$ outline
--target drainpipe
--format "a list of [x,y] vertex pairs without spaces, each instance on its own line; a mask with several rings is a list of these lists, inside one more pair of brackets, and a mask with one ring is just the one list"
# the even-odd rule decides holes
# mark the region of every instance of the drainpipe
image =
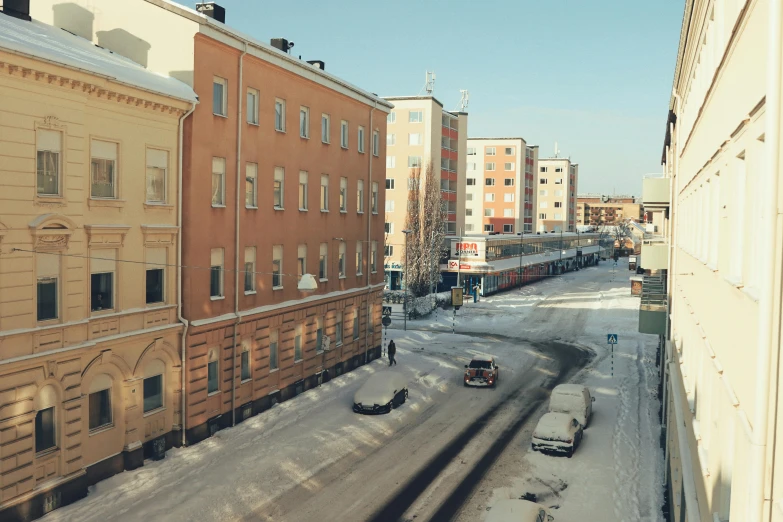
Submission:
[[243,112],[243,59],[247,52],[247,42],[244,42],[244,49],[239,58],[239,69],[237,113],[238,117],[237,126],[236,175],[236,209],[235,232],[235,278],[234,307],[235,321],[233,329],[232,364],[232,393],[231,397],[232,419],[232,426],[236,426],[236,354],[238,330],[241,319],[239,313],[240,271],[239,257],[240,253],[240,229],[241,193],[241,157]]
[[[370,304],[371,288],[370,275],[371,273],[370,260],[372,253],[371,249],[372,245],[371,240],[372,198],[372,158],[374,157],[373,144],[374,131],[373,126],[373,117],[374,113],[377,108],[377,99],[370,111],[369,127],[371,134],[371,150],[369,155],[368,168],[368,180],[367,193],[368,197],[367,218],[367,249],[368,253],[367,262],[367,274],[366,278],[368,290],[367,291],[367,303]],[[368,307],[368,314],[365,341],[365,353],[364,364],[367,364],[368,354],[368,341],[372,319],[370,311],[373,307]],[[380,151],[380,133],[378,133],[378,151]],[[377,262],[377,249],[376,251],[376,264]]]
[[187,335],[189,324],[188,320],[183,317],[182,310],[183,306],[182,291],[182,212],[183,168],[183,129],[184,121],[189,115],[193,113],[198,103],[197,101],[186,113],[181,116],[179,120],[178,137],[178,190],[177,194],[178,202],[178,215],[177,224],[178,228],[177,245],[177,310],[178,320],[184,324],[181,343],[181,443],[184,447],[186,443],[186,417],[185,413],[186,409],[186,357]]
[[[766,480],[766,460],[771,386],[770,371],[780,339],[780,332],[774,323],[774,311],[780,298],[781,284],[777,262],[778,230],[782,228],[781,214],[777,207],[778,183],[781,161],[780,153],[781,97],[781,51],[783,47],[781,3],[773,0],[769,5],[769,34],[767,54],[767,71],[765,141],[766,166],[758,185],[765,188],[760,196],[761,214],[760,255],[760,280],[769,284],[760,284],[758,332],[758,353],[756,359],[756,371],[750,483],[750,522],[761,521],[767,504],[771,502]],[[766,509],[767,515],[771,518],[771,509]]]

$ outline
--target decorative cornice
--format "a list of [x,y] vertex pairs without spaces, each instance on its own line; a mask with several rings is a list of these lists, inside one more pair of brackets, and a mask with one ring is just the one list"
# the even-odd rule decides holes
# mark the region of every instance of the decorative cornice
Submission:
[[123,246],[125,236],[131,227],[126,225],[83,225],[88,237],[88,246]]
[[101,85],[87,83],[74,79],[24,67],[2,61],[0,61],[0,74],[7,74],[29,80],[36,81],[73,89],[79,89],[88,95],[98,98],[143,108],[156,112],[174,114],[178,117],[185,113],[185,110],[169,105],[138,97],[129,96]]

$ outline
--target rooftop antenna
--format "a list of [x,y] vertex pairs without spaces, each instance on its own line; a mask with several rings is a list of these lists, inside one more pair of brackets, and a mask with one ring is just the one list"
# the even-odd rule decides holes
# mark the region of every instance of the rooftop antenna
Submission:
[[426,71],[426,77],[425,90],[431,96],[434,90],[435,81],[436,77],[434,71]]
[[469,91],[467,90],[460,90],[461,95],[460,106],[460,112],[465,112],[468,106],[469,102]]
[[557,142],[555,142],[554,151],[554,157],[557,158],[559,157],[559,151]]

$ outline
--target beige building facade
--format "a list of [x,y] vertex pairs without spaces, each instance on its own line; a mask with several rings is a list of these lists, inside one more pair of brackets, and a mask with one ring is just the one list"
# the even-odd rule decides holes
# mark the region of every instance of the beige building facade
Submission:
[[469,138],[467,142],[465,230],[464,234],[506,233],[504,234],[533,233],[533,210],[535,206],[535,188],[534,183],[538,150],[538,146],[528,146],[524,138]]
[[577,199],[576,212],[576,221],[578,226],[594,226],[611,225],[628,220],[642,221],[642,205],[632,196],[578,195]]
[[459,234],[465,227],[465,211],[466,149],[468,117],[467,113],[446,111],[440,101],[432,96],[384,97],[395,106],[387,117],[386,150],[385,218],[385,242],[384,263],[386,286],[391,289],[400,289],[403,280],[405,239],[403,232],[406,224],[408,197],[408,181],[413,169],[420,169],[423,180],[428,165],[432,166],[440,183],[442,205],[445,215],[445,231],[447,235]]
[[652,334],[653,315],[660,315],[663,409],[662,413],[666,458],[666,488],[672,522],[783,521],[783,462],[777,449],[783,427],[780,368],[781,328],[781,252],[783,232],[780,227],[781,195],[781,57],[783,53],[781,3],[767,0],[686,1],[663,153],[663,177],[644,179],[644,209],[658,225],[655,233],[644,236],[641,265],[655,274],[658,296],[642,294],[640,329]]
[[179,81],[155,75],[60,29],[0,12],[0,238],[0,520],[28,520],[87,494],[87,486],[115,473],[143,465],[143,458],[154,454],[153,440],[162,438],[170,447],[181,428],[181,324],[177,318],[178,209],[180,172],[178,168],[180,119],[196,105],[195,92]]
[[576,231],[576,196],[578,185],[578,164],[574,164],[567,158],[546,158],[538,160],[538,169],[536,175],[536,197],[537,205],[534,213],[535,217],[535,232],[545,232]]

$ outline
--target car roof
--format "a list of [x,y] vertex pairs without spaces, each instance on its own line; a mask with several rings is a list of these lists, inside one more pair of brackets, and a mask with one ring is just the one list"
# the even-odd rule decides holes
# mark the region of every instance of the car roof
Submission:
[[512,520],[525,522],[535,520],[534,517],[545,507],[536,503],[519,499],[502,499],[494,503],[491,507],[485,522],[502,522]]
[[474,355],[472,359],[473,360],[475,361],[492,362],[494,358],[493,356],[485,355]]
[[572,415],[566,413],[554,412],[548,412],[543,415],[539,421],[537,428],[540,427],[547,427],[552,428],[567,427],[574,419]]
[[553,389],[552,394],[559,393],[569,395],[581,395],[586,388],[584,385],[576,384],[560,384]]

